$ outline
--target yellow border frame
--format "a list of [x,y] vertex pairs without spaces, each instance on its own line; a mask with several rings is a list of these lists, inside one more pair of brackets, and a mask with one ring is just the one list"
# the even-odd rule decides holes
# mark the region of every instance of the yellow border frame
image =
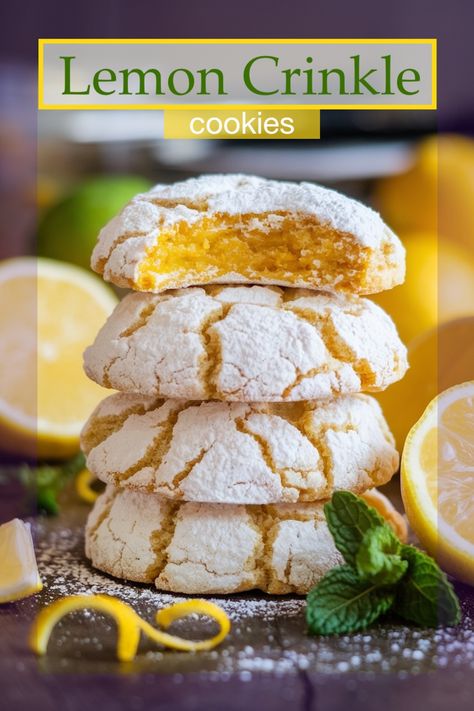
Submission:
[[[349,38],[339,39],[262,39],[258,38],[236,39],[102,39],[77,39],[57,38],[51,39],[39,38],[38,43],[38,110],[152,110],[183,109],[188,110],[211,109],[216,110],[225,108],[230,110],[243,109],[272,109],[289,107],[293,110],[319,109],[324,110],[437,110],[437,38],[401,39],[374,38],[366,39]],[[305,44],[309,43],[317,45],[326,44],[380,44],[384,43],[397,44],[430,44],[432,49],[432,104],[395,104],[383,105],[361,104],[226,104],[114,104],[45,104],[43,91],[44,71],[44,45],[49,44],[65,44],[63,43],[80,44],[243,44]]]

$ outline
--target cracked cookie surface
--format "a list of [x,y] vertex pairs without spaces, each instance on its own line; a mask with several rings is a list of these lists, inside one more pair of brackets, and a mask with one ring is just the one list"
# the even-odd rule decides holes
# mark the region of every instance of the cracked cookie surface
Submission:
[[241,175],[207,175],[170,185],[157,185],[150,192],[136,196],[125,208],[102,229],[92,256],[92,267],[108,281],[140,291],[154,292],[197,284],[222,283],[245,283],[274,284],[340,291],[348,293],[369,294],[391,288],[404,280],[405,252],[400,241],[373,210],[337,192],[309,183],[288,183]]
[[[322,503],[269,505],[265,506],[182,503],[172,502],[157,495],[129,491],[108,486],[91,510],[86,529],[86,554],[96,568],[114,576],[142,583],[153,583],[160,589],[178,593],[196,594],[233,593],[257,588],[271,594],[306,594],[329,569],[343,562],[326,525]],[[364,495],[371,505],[370,495],[381,501],[382,513],[393,527],[393,506],[382,494],[373,490]]]
[[190,594],[231,593],[257,588],[272,594],[305,593],[331,568],[341,563],[342,559],[335,547],[325,521],[322,504],[308,504],[269,506],[247,506],[187,503],[176,504],[157,495],[123,490],[109,486],[95,504],[86,526],[86,553],[95,567],[111,575],[142,583],[153,583],[161,590]]
[[327,398],[337,394],[382,390],[403,376],[407,368],[406,351],[389,316],[369,299],[306,290],[253,286],[211,287],[170,291],[159,295],[139,293],[130,294],[123,299],[83,356],[87,376],[101,385],[123,391],[170,398],[213,399],[232,401],[286,401]]
[[86,424],[82,434],[82,447],[87,456],[87,466],[101,481],[125,488],[157,493],[170,499],[194,502],[244,504],[266,504],[286,502],[311,502],[330,497],[333,491],[345,489],[358,493],[387,482],[398,468],[398,458],[393,439],[377,402],[368,395],[349,395],[326,401],[285,403],[231,403],[211,401],[201,403],[183,400],[164,400],[128,394],[118,393],[107,398],[98,406]]

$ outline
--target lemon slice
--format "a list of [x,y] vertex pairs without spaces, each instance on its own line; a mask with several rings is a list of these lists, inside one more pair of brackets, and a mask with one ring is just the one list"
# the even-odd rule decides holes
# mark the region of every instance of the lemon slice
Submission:
[[131,661],[137,654],[141,631],[159,644],[173,649],[192,652],[210,650],[222,642],[230,631],[230,620],[222,608],[205,600],[191,599],[160,610],[156,613],[156,622],[166,629],[175,620],[194,614],[201,614],[215,620],[219,626],[219,632],[213,637],[200,641],[187,640],[158,630],[140,617],[129,605],[114,597],[103,595],[75,595],[62,598],[43,609],[37,617],[30,633],[30,647],[38,655],[46,654],[49,639],[54,627],[62,617],[72,612],[84,609],[93,609],[111,616],[116,621],[118,630],[117,645],[117,656],[120,661]]
[[37,567],[30,525],[18,519],[15,519],[0,526],[0,603],[11,602],[27,597],[41,590],[42,584]]
[[423,545],[448,573],[469,584],[474,584],[474,380],[447,389],[432,401],[421,418],[409,432],[403,453],[401,471],[402,479],[402,495],[409,521]]
[[46,259],[21,258],[3,262],[0,266],[0,357],[2,364],[0,371],[0,440],[3,448],[20,455],[59,458],[73,455],[78,449],[80,430],[90,412],[103,396],[104,390],[87,379],[82,369],[82,354],[116,304],[116,297],[99,279],[80,268]]

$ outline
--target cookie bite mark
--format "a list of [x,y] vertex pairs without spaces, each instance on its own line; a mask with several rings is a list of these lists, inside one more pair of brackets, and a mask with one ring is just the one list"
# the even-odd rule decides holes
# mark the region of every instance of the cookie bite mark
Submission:
[[[244,215],[234,218],[217,215],[212,218],[204,218],[191,225],[181,221],[170,230],[162,230],[156,239],[156,243],[147,249],[145,258],[139,263],[136,289],[143,291],[157,291],[196,284],[206,284],[220,280],[231,281],[228,275],[240,275],[235,281],[250,281],[274,282],[287,285],[304,284],[317,288],[331,288],[352,293],[370,293],[383,288],[384,268],[368,248],[355,249],[350,235],[336,232],[326,225],[317,223],[305,217],[282,213]],[[371,269],[375,275],[370,279],[364,275]]]
[[[126,231],[122,233],[114,234],[106,252],[96,259],[94,266],[94,270],[102,274],[107,265],[108,260],[112,255],[114,251],[122,245],[135,238],[141,238],[145,236],[147,232],[133,231]],[[114,220],[108,226],[113,234]],[[118,221],[118,218],[114,218],[115,221]]]
[[374,211],[354,200],[314,184],[281,182],[240,175],[208,175],[171,185],[158,185],[149,192],[132,200],[117,217],[102,230],[92,260],[92,266],[112,282],[144,291],[158,291],[196,284],[225,283],[254,283],[329,289],[361,294],[374,293],[401,283],[404,276],[404,251],[400,242]]

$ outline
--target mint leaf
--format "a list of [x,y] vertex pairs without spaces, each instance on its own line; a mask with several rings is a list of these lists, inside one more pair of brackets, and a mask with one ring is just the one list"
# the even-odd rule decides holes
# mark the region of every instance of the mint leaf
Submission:
[[369,530],[378,526],[387,527],[383,519],[374,508],[370,507],[364,500],[350,492],[340,491],[333,494],[331,501],[324,506],[324,511],[328,526],[336,546],[348,564],[356,567],[356,555],[365,534]]
[[359,578],[356,571],[346,564],[328,572],[316,587],[311,590],[307,597],[306,619],[311,633],[327,635],[354,632],[365,628],[375,621],[378,617],[390,609],[394,600],[394,592],[388,588],[381,587]]
[[402,546],[393,532],[385,526],[379,526],[366,531],[356,555],[356,567],[360,578],[381,585],[392,585],[399,581],[408,569],[408,563],[400,557]]
[[403,545],[401,553],[402,557],[408,564],[408,570],[402,584],[398,586],[394,610],[402,618],[423,627],[435,627],[441,625],[454,625],[459,623],[461,616],[459,602],[452,586],[444,573],[432,558],[413,546]]
[[57,515],[59,512],[59,505],[57,499],[57,495],[55,491],[51,489],[45,488],[47,489],[38,489],[37,498],[37,506],[40,512],[43,512],[49,515]]
[[324,509],[327,522],[336,546],[345,558],[347,564],[329,571],[315,588],[308,593],[306,616],[309,629],[313,634],[337,634],[351,632],[366,628],[381,615],[391,609],[404,619],[425,627],[433,627],[441,624],[452,625],[460,621],[459,603],[453,589],[446,576],[431,558],[418,549],[401,543],[391,528],[378,513],[362,499],[349,492],[336,492]]

